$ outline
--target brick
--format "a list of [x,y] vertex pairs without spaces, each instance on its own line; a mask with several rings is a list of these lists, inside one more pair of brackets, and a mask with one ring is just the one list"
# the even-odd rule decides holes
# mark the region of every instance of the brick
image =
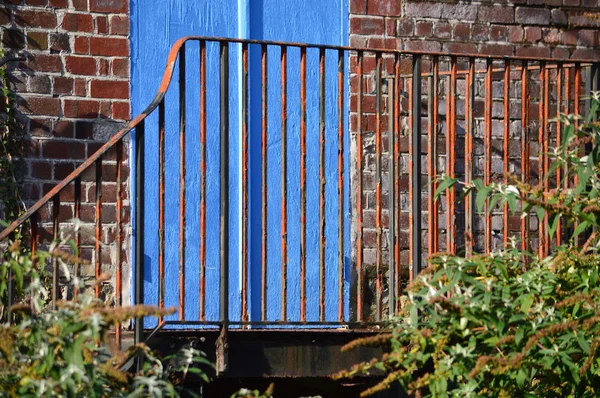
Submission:
[[123,120],[125,121],[130,119],[130,107],[129,102],[113,102],[112,109],[112,118],[115,120]]
[[85,100],[77,99],[79,100],[64,99],[64,116],[72,118],[87,118],[89,119],[98,117],[99,107],[98,101],[89,100]]
[[51,83],[50,78],[46,75],[38,74],[29,77],[29,92],[33,93],[42,94],[51,94]]
[[600,21],[590,18],[587,14],[583,13],[569,13],[568,18],[568,22],[570,27],[600,27]]
[[542,32],[542,36],[545,43],[551,44],[553,45],[560,44],[561,40],[561,32],[559,29],[551,28],[549,29],[543,29]]
[[502,23],[513,23],[515,19],[514,9],[513,7],[499,6],[479,6],[478,10],[477,21],[481,22]]
[[43,72],[62,72],[62,61],[59,55],[53,54],[48,55],[42,54],[36,54],[33,58],[27,61],[27,67],[34,71]]
[[405,49],[411,51],[422,51],[437,52],[441,51],[441,47],[442,47],[441,43],[435,41],[427,40],[409,40],[405,42]]
[[7,8],[4,8],[0,9],[0,25],[5,25],[10,23],[11,19],[11,10]]
[[85,14],[73,13],[65,14],[63,21],[61,25],[62,29],[73,32],[84,32],[89,33],[93,32],[93,20],[90,14]]
[[407,2],[406,5],[406,17],[432,18],[441,18],[442,14],[442,4],[437,2]]
[[110,16],[110,34],[115,35],[129,35],[130,27],[129,17],[115,16]]
[[396,31],[398,36],[411,36],[413,35],[414,27],[414,23],[412,20],[408,19],[399,19],[398,22]]
[[558,47],[560,48],[554,48],[552,51],[552,57],[556,59],[568,59],[570,54],[568,49]]
[[563,10],[559,9],[552,9],[551,11],[551,15],[552,23],[556,25],[566,25],[568,22],[567,16],[565,12]]
[[31,162],[30,167],[30,175],[32,178],[44,180],[52,180],[52,167],[49,167],[48,162]]
[[57,180],[61,180],[65,178],[71,173],[75,170],[75,165],[71,163],[67,163],[61,162],[60,163],[56,163],[54,167],[54,178]]
[[74,52],[77,54],[89,54],[89,38],[84,36],[76,36],[74,40]]
[[95,22],[96,28],[96,33],[101,34],[107,34],[108,32],[108,20],[106,16],[99,16],[97,17],[96,18],[96,24]]
[[478,6],[474,5],[464,4],[446,3],[442,3],[441,17],[448,20],[454,20],[462,22],[471,21],[476,21],[477,17]]
[[22,26],[46,29],[54,29],[57,25],[57,21],[56,16],[53,12],[40,10],[30,10],[32,9],[25,10],[21,9],[16,11],[15,16],[15,21],[17,25]]
[[27,32],[27,44],[28,48],[32,49],[41,50],[48,50],[48,34],[45,32]]
[[433,24],[430,22],[417,22],[415,26],[415,35],[418,37],[432,37],[433,33]]
[[434,29],[434,36],[438,38],[445,39],[449,38],[451,37],[452,29],[450,24],[445,22],[439,22],[435,24]]
[[520,26],[512,26],[509,28],[508,39],[509,41],[514,43],[516,42],[520,42],[523,40],[524,36],[524,29]]
[[397,38],[379,37],[369,37],[367,40],[367,48],[388,49],[396,49],[397,45]]
[[46,6],[47,4],[47,0],[26,0],[25,3],[26,4],[32,6]]
[[476,24],[472,26],[471,31],[471,36],[472,40],[483,41],[488,41],[490,35],[489,30],[490,32],[490,27],[487,25],[480,24]]
[[490,39],[494,41],[506,41],[508,36],[508,27],[504,26],[493,25],[490,30]]
[[580,30],[579,32],[579,36],[578,45],[588,47],[592,47],[597,46],[596,34],[596,30]]
[[90,40],[90,52],[92,55],[109,56],[121,56],[119,57],[129,56],[129,44],[127,39],[123,38],[92,37]]
[[542,36],[542,32],[540,27],[525,27],[525,41],[531,43],[535,43],[541,40]]
[[49,4],[51,7],[58,8],[66,8],[69,6],[68,1],[69,0],[49,0]]
[[355,14],[366,14],[366,1],[362,0],[350,0],[349,9],[350,9],[350,13]]
[[128,12],[128,0],[89,0],[90,11],[97,12],[105,13],[109,13],[124,14]]
[[473,54],[478,52],[476,44],[472,43],[466,43],[448,42],[443,44],[443,51],[455,54]]
[[47,137],[51,135],[52,125],[52,119],[46,118],[33,118],[30,120],[29,131],[32,137]]
[[79,11],[88,11],[88,0],[72,0],[74,8]]
[[73,121],[60,120],[54,123],[54,127],[52,132],[54,136],[64,138],[73,138]]
[[483,44],[480,48],[480,53],[484,55],[493,55],[508,56],[513,55],[513,46],[506,44]]
[[98,75],[103,76],[108,76],[110,72],[110,65],[109,60],[104,58],[101,58],[97,61],[99,61],[98,70]]
[[84,79],[75,79],[75,95],[80,96],[86,96],[87,94],[87,81]]
[[65,33],[55,33],[50,36],[50,46],[52,50],[70,53],[71,49],[69,35]]
[[580,5],[580,0],[563,0],[563,5],[565,6],[576,7]]
[[2,36],[2,41],[3,47],[19,50],[25,48],[25,37],[22,31],[15,29],[8,29],[3,31]]
[[43,142],[42,152],[44,157],[52,159],[85,159],[85,145],[81,143],[64,141],[55,141],[52,140]]
[[129,59],[127,58],[115,58],[112,62],[112,74],[116,77],[129,77]]
[[470,38],[471,30],[471,26],[466,24],[456,24],[454,27],[454,39],[457,40],[469,40]]
[[77,121],[75,127],[75,136],[77,139],[81,139],[94,140],[94,122],[82,121]]
[[536,46],[534,47],[521,47],[517,48],[516,53],[517,56],[538,57],[550,57],[551,53],[549,47]]
[[96,60],[91,57],[73,56],[69,56],[65,58],[65,67],[68,72],[79,75],[86,75],[90,76],[96,74]]
[[535,8],[517,7],[515,14],[515,22],[520,24],[535,25],[549,25],[550,21],[550,11],[547,9],[539,8]]
[[350,28],[353,33],[364,35],[382,35],[384,32],[384,17],[360,16],[351,16],[350,21]]
[[25,97],[25,103],[23,112],[26,113],[39,115],[58,116],[60,115],[60,101],[58,98],[42,97]]
[[596,62],[600,57],[600,50],[596,49],[579,48],[574,50],[572,54],[572,58],[577,59],[595,60]]
[[54,77],[53,82],[53,94],[58,95],[69,95],[73,93],[74,79],[66,77]]
[[392,16],[400,16],[401,8],[401,0],[366,0],[367,4],[367,14],[371,15]]
[[579,31],[577,30],[563,30],[561,34],[561,41],[563,45],[577,45],[578,41],[578,37]]

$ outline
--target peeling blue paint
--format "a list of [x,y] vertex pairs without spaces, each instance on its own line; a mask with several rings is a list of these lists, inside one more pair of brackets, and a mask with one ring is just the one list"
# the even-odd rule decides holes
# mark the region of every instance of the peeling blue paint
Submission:
[[[158,87],[169,48],[180,37],[190,35],[233,37],[328,44],[347,44],[348,13],[346,0],[321,1],[317,0],[282,1],[278,0],[231,0],[209,1],[170,0],[166,1],[131,0],[132,96],[133,114],[139,114],[151,100]],[[187,122],[187,183],[186,320],[198,320],[199,278],[199,153],[199,102],[198,43],[186,44]],[[207,180],[207,319],[218,320],[219,249],[219,200],[218,196],[219,162],[219,108],[218,45],[208,45],[207,50],[207,101],[208,105]],[[280,312],[280,153],[281,149],[279,112],[280,83],[279,50],[272,46],[269,51],[269,152],[268,197],[269,209],[268,320],[278,320]],[[308,319],[318,321],[318,210],[318,76],[318,50],[309,50],[307,56],[307,127],[307,175]],[[291,320],[299,320],[299,180],[299,49],[289,49],[288,124],[289,259],[288,313]],[[166,99],[166,263],[166,306],[177,306],[179,297],[178,272],[179,156],[178,91],[176,74]],[[230,223],[232,234],[230,246],[230,313],[233,320],[240,320],[240,162],[240,45],[231,45],[230,66]],[[260,173],[260,106],[260,49],[250,48],[250,227],[251,319],[258,320],[260,316],[260,236],[261,232]],[[337,146],[337,55],[328,51],[327,74],[327,199],[327,320],[335,321],[337,313],[337,210]],[[145,303],[158,303],[158,123],[156,113],[146,123],[145,294]],[[346,253],[349,258],[349,234],[345,233]],[[346,298],[349,277],[346,271]]]

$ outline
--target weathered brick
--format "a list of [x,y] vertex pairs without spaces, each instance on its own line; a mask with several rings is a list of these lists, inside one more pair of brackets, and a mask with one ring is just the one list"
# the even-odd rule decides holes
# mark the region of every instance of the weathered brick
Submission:
[[442,46],[440,42],[429,40],[407,40],[404,44],[406,50],[413,51],[422,51],[437,52],[441,51]]
[[597,41],[596,36],[597,32],[594,30],[581,30],[579,33],[579,37],[578,44],[582,46],[591,47],[597,46]]
[[90,38],[90,52],[92,55],[109,56],[118,56],[123,57],[129,55],[129,44],[127,39],[123,38],[95,37]]
[[2,43],[4,47],[13,49],[17,49],[17,50],[25,48],[25,37],[22,31],[17,29],[8,29],[3,31],[2,36]]
[[472,54],[477,53],[478,49],[476,44],[472,43],[447,42],[443,46],[443,51],[445,52],[457,54]]
[[517,48],[516,53],[517,56],[538,57],[550,57],[551,51],[550,53],[550,48],[543,46],[532,46],[530,47],[521,47]]
[[515,22],[517,23],[531,25],[548,25],[550,22],[550,10],[542,8],[517,7],[515,14]]
[[85,75],[92,76],[96,74],[96,61],[93,57],[75,56],[67,56],[65,59],[65,66],[67,71],[74,74],[81,75]]
[[349,9],[350,7],[350,13],[355,14],[366,14],[366,1],[362,0],[350,0]]
[[26,4],[30,6],[46,6],[47,4],[47,0],[26,0],[25,3]]
[[415,35],[418,37],[432,37],[433,33],[433,24],[430,22],[426,22],[420,21],[422,22],[417,22],[415,26]]
[[76,36],[74,40],[74,52],[78,54],[89,54],[89,38],[84,36]]
[[42,148],[42,155],[47,158],[54,159],[85,159],[85,145],[81,143],[76,142],[60,141],[56,141],[50,140],[44,142]]
[[561,41],[563,45],[576,45],[578,41],[578,35],[579,31],[577,30],[563,30],[561,34]]
[[568,16],[568,22],[571,27],[600,27],[600,22],[597,20],[589,17],[587,13],[583,13],[577,12],[578,13],[571,12]]
[[75,79],[75,95],[80,96],[86,96],[87,94],[87,80],[82,78],[78,78],[80,79]]
[[33,93],[42,94],[51,94],[51,83],[50,78],[46,75],[39,74],[35,75],[29,77],[29,92]]
[[397,29],[396,29],[398,37],[399,36],[411,36],[413,35],[414,27],[414,23],[412,20],[408,19],[399,19],[397,25]]
[[0,25],[5,25],[10,23],[11,19],[11,10],[7,8],[4,8],[0,9]]
[[477,19],[478,6],[475,5],[454,3],[443,3],[441,13],[442,18],[449,20],[455,20],[460,22],[473,21]]
[[79,11],[88,11],[88,0],[72,0],[74,8]]
[[51,7],[58,8],[66,8],[69,6],[68,1],[69,0],[49,0],[49,4]]
[[108,20],[106,16],[97,16],[95,19],[96,33],[101,34],[107,34],[108,32]]
[[106,76],[110,74],[110,64],[108,59],[103,58],[99,58],[98,67],[98,75],[102,76]]
[[366,0],[367,4],[367,14],[371,15],[392,16],[400,16],[401,8],[401,0]]
[[442,4],[437,2],[406,2],[406,12],[405,16],[409,17],[428,18],[440,18],[442,15]]
[[490,30],[490,39],[494,41],[506,41],[508,36],[508,27],[504,26],[493,25]]
[[23,112],[29,114],[43,115],[54,116],[59,116],[61,111],[60,102],[59,98],[43,97],[32,97],[28,96],[23,99],[25,99],[25,103],[23,107]]
[[62,72],[62,61],[59,55],[53,54],[48,55],[46,54],[37,54],[27,61],[27,67],[33,71],[44,72]]
[[560,30],[553,28],[549,29],[543,29],[542,31],[542,35],[544,42],[550,44],[555,45],[560,43],[561,39],[561,34]]
[[87,118],[89,119],[98,117],[99,107],[98,101],[78,99],[77,100],[69,99],[64,99],[64,113],[65,117],[76,118]]
[[97,12],[106,13],[110,13],[123,14],[128,12],[128,0],[89,0],[90,11]]
[[73,138],[73,123],[72,121],[64,120],[59,120],[54,123],[54,127],[52,132],[54,136],[64,138]]
[[73,93],[73,89],[74,81],[72,78],[66,77],[53,77],[53,93],[56,95],[69,95]]
[[350,28],[353,33],[364,35],[382,35],[384,32],[384,17],[362,16],[352,16],[350,19]]
[[514,7],[498,6],[479,6],[478,9],[477,21],[481,22],[502,23],[513,23],[515,19]]
[[116,77],[128,77],[129,75],[129,59],[127,58],[115,58],[112,62],[112,75]]
[[40,9],[20,9],[15,11],[15,23],[20,26],[23,26],[37,28],[54,29],[57,25],[57,21],[56,16],[53,12]]
[[457,40],[469,40],[471,32],[471,26],[466,24],[456,24],[454,27],[454,39]]
[[112,109],[112,118],[116,120],[129,120],[130,118],[130,107],[129,102],[113,102]]
[[472,40],[480,41],[485,41],[489,40],[489,36],[490,28],[488,25],[480,24],[476,24],[471,27],[471,36]]
[[579,59],[595,60],[596,62],[600,57],[600,50],[598,49],[582,48],[578,48],[574,50],[572,54],[572,58]]
[[565,12],[563,10],[559,9],[552,9],[551,11],[551,15],[552,23],[556,25],[566,25],[568,22],[567,16]]
[[52,50],[56,51],[67,52],[71,51],[69,35],[65,33],[55,33],[50,36],[50,46]]
[[38,32],[34,31],[32,32],[27,32],[27,44],[28,48],[32,49],[41,50],[48,50],[48,33],[44,32]]
[[57,180],[61,180],[65,178],[71,173],[74,171],[75,167],[76,166],[72,163],[59,162],[61,163],[56,163],[54,167],[54,178]]
[[130,23],[128,17],[116,16],[110,16],[110,34],[115,35],[128,35],[130,30]]
[[52,119],[48,118],[31,118],[29,127],[29,131],[32,136],[37,137],[45,137],[50,136],[52,128],[53,122],[52,124]]
[[482,44],[480,48],[481,54],[488,55],[495,55],[508,56],[513,55],[513,46],[506,44]]
[[542,32],[540,27],[526,27],[525,30],[525,41],[531,43],[535,43],[542,39]]
[[48,180],[52,179],[52,168],[48,166],[47,162],[30,162],[30,175],[32,178],[44,180]]
[[73,13],[65,14],[61,27],[65,30],[73,32],[85,32],[89,33],[93,32],[93,20],[90,14]]

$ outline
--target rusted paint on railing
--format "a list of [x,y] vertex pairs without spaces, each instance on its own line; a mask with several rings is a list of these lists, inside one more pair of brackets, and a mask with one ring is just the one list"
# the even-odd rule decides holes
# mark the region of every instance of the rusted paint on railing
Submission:
[[178,311],[180,320],[185,320],[185,269],[186,247],[186,151],[186,96],[185,73],[186,69],[185,54],[185,44],[181,47],[179,62],[179,306]]
[[363,172],[363,125],[362,121],[363,113],[363,52],[358,50],[357,57],[357,127],[356,140],[357,144],[356,155],[357,185],[356,208],[356,268],[357,276],[356,299],[356,317],[359,322],[363,320],[363,291],[364,287],[363,262]]
[[[485,100],[484,123],[484,183],[487,187],[491,182],[492,162],[492,107],[493,103],[492,94],[492,59],[487,59],[487,73],[485,79]],[[490,207],[489,198],[485,203],[484,209],[485,217],[485,229],[484,234],[485,238],[484,251],[489,254],[492,250],[492,221],[491,214],[493,210]]]
[[[508,186],[508,178],[510,170],[509,168],[510,156],[509,152],[510,132],[510,60],[505,60],[503,80],[504,80],[503,89],[503,158],[504,184]],[[509,208],[508,203],[505,203],[503,207],[503,233],[504,231],[503,242],[506,248],[508,247],[510,234],[509,227]]]
[[[468,185],[472,183],[473,175],[473,156],[474,151],[473,144],[473,139],[474,123],[473,112],[475,100],[475,93],[474,89],[475,83],[475,72],[474,68],[475,60],[469,57],[469,72],[466,77],[465,110],[465,125],[465,183]],[[470,196],[465,199],[465,254],[470,257],[473,253],[474,242],[473,225],[473,201]]]
[[267,281],[268,251],[267,247],[268,243],[268,183],[267,179],[268,175],[268,99],[268,48],[266,44],[262,44],[261,47],[261,127],[261,177],[262,181],[261,194],[262,205],[261,216],[262,239],[261,242],[261,320],[267,320],[267,299],[268,285]]
[[381,303],[383,290],[382,271],[383,262],[382,258],[383,242],[382,207],[382,167],[381,163],[382,151],[382,138],[381,123],[382,111],[381,107],[382,87],[382,53],[376,53],[376,72],[375,76],[376,82],[376,115],[375,138],[376,185],[375,193],[376,211],[376,230],[377,228],[376,244],[376,320],[380,322],[382,313]]
[[[102,273],[102,212],[103,208],[102,195],[102,156],[96,162],[95,168],[96,172],[95,183],[95,193],[96,197],[95,210],[95,249],[94,253],[95,265],[95,276],[97,281]],[[100,283],[96,283],[95,288],[95,297],[99,297],[102,287]]]
[[199,247],[199,259],[200,263],[199,276],[199,291],[200,295],[199,302],[199,319],[203,321],[206,317],[206,241],[206,182],[207,178],[206,149],[207,128],[206,123],[207,119],[206,96],[206,87],[207,83],[206,76],[206,40],[201,40],[199,45],[200,57],[200,140],[200,171],[200,196],[199,223],[200,229],[199,234],[200,238]]
[[306,318],[306,259],[306,200],[306,108],[306,48],[301,48],[300,51],[300,282],[300,320],[305,322]]
[[319,188],[320,192],[319,199],[319,319],[325,322],[326,310],[325,304],[326,296],[326,261],[325,257],[326,237],[326,193],[325,155],[326,137],[325,123],[326,111],[325,98],[326,92],[325,71],[325,50],[320,48],[319,55]]
[[287,320],[287,269],[288,264],[287,217],[287,46],[281,47],[281,141],[281,314],[280,318],[283,322]]
[[[522,61],[521,80],[521,161],[521,182],[525,183],[529,183],[529,136],[528,132],[529,128],[529,96],[527,66],[527,61]],[[524,252],[529,249],[529,242],[528,238],[529,226],[529,215],[521,218],[521,248]],[[525,205],[525,201],[521,201],[521,209]]]
[[241,284],[241,321],[249,321],[249,311],[248,307],[249,295],[249,217],[249,200],[248,196],[249,186],[249,125],[249,108],[248,63],[248,46],[245,42],[242,46],[242,86],[241,90],[242,114],[242,133],[241,137],[242,143],[242,168],[241,172],[242,182],[242,214],[241,225],[242,229],[241,246],[241,261],[242,265]]
[[344,213],[344,115],[345,110],[344,105],[344,80],[344,52],[338,49],[338,69],[337,73],[338,87],[338,181],[338,284],[338,322],[344,322],[344,262],[345,258],[344,241],[345,236],[344,229],[345,216]]

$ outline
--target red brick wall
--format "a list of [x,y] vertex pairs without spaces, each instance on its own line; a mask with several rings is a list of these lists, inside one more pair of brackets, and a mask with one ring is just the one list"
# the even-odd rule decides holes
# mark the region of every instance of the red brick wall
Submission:
[[[10,65],[13,87],[18,99],[20,115],[28,136],[28,152],[24,160],[24,194],[28,205],[39,199],[95,151],[130,118],[129,85],[129,0],[5,0],[0,9],[1,36],[3,47],[10,55],[23,55],[27,60],[20,65]],[[107,183],[103,185],[103,221],[102,238],[104,245],[102,256],[107,272],[114,256],[116,197],[115,157],[114,152],[105,157],[102,177]],[[82,178],[82,255],[93,261],[95,197],[94,168]],[[62,225],[68,229],[68,221],[73,217],[74,197],[72,187],[61,194],[60,219],[66,222]],[[125,182],[123,188],[125,203],[128,207],[128,147],[124,147]],[[125,207],[125,232],[129,234],[129,215]],[[50,209],[44,208],[41,216],[47,219]],[[83,274],[93,274],[93,269],[82,269]]]
[[563,58],[598,59],[600,55],[598,32],[599,22],[586,16],[586,12],[599,12],[599,0],[539,0],[455,1],[389,0],[350,0],[350,45],[355,46],[431,51],[511,55],[520,55]]

